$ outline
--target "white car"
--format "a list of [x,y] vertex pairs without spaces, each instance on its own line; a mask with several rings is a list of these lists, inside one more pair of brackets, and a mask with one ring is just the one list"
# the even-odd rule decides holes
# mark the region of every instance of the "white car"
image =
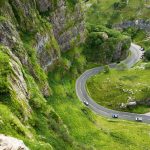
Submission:
[[86,101],[83,101],[83,103],[87,106],[90,104]]
[[114,114],[113,113],[112,118],[118,118],[119,117],[118,114]]
[[135,120],[139,122],[142,122],[142,117],[136,117]]

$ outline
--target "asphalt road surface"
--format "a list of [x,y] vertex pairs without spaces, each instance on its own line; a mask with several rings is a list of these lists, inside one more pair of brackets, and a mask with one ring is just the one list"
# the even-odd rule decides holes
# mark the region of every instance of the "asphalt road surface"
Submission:
[[[118,114],[118,118],[126,120],[135,121],[135,118],[138,117],[142,117],[142,122],[146,123],[150,123],[150,116],[142,114],[131,113],[127,112],[122,112],[109,109],[97,104],[88,94],[86,90],[86,82],[90,77],[95,75],[99,73],[99,72],[103,70],[103,67],[97,67],[86,71],[77,79],[76,84],[76,93],[79,99],[83,102],[85,101],[89,103],[88,107],[98,114],[102,116],[103,116],[107,117],[112,118],[113,113],[114,114]],[[137,45],[132,43],[130,48],[131,54],[123,61],[122,62],[126,64],[128,68],[130,68],[134,65],[140,60],[142,55],[143,55],[143,52],[141,51],[141,47]],[[117,64],[114,63],[109,65],[110,67],[115,68]]]

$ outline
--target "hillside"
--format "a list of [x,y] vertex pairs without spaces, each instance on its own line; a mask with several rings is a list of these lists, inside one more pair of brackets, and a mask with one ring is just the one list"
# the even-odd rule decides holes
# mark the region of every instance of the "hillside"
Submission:
[[[87,12],[91,11],[92,5],[89,9],[85,2],[80,0],[0,0],[0,149],[3,149],[8,143],[3,139],[5,134],[8,139],[16,140],[20,143],[19,139],[24,142],[23,146],[33,150],[49,150],[53,149],[60,150],[108,150],[112,149],[121,150],[126,150],[130,149],[143,150],[150,149],[149,142],[150,138],[149,134],[150,126],[146,124],[139,124],[132,122],[121,120],[117,120],[105,118],[94,113],[79,101],[75,92],[75,83],[80,74],[92,67],[113,62],[119,62],[127,57],[129,53],[129,49],[131,42],[130,34],[111,28],[105,24],[97,23],[94,15],[89,17],[94,19],[93,21],[87,20]],[[100,4],[106,4],[102,0]],[[107,19],[102,18],[107,22]],[[15,145],[15,142],[10,143]]]
[[90,5],[90,9],[88,9],[87,14],[86,20],[87,24],[102,25],[104,25],[110,28],[114,28],[121,31],[123,33],[127,35],[131,36],[132,40],[136,43],[143,46],[146,49],[150,47],[149,43],[150,43],[149,39],[150,29],[149,27],[150,25],[149,21],[150,1],[146,0],[119,0],[118,1],[114,0],[90,0],[87,5]]

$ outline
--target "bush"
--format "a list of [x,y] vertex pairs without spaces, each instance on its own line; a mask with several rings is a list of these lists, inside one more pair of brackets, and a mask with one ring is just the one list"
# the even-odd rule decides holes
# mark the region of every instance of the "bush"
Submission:
[[122,62],[123,63],[118,64],[117,66],[117,70],[122,71],[127,70],[127,65],[126,64]]
[[145,69],[148,70],[150,70],[150,63],[149,63],[145,65]]
[[118,43],[122,43],[122,48],[121,46],[122,51],[122,55],[121,58],[123,58],[126,54],[129,47],[131,43],[131,42],[130,38],[124,35],[123,35],[118,31],[111,29],[107,28],[103,26],[98,25],[98,26],[89,25],[88,28],[89,33],[86,39],[85,46],[85,48],[84,53],[88,61],[99,63],[103,63],[107,62],[116,61],[115,59],[114,61],[114,53],[116,50]]
[[149,61],[150,61],[150,49],[148,49],[144,54],[145,58]]
[[0,7],[2,7],[5,3],[7,0],[0,0]]
[[[4,47],[0,47],[0,94],[8,93],[9,91],[9,87],[8,89],[9,85],[8,78],[7,78],[8,76],[11,72],[11,68],[9,62],[9,56],[3,52],[1,51],[5,51],[5,48]],[[7,52],[7,49],[6,50]]]
[[110,72],[110,69],[108,65],[105,65],[104,68],[104,73],[106,74]]
[[114,5],[114,9],[122,9],[126,7],[128,2],[127,0],[120,0],[120,2],[115,2]]

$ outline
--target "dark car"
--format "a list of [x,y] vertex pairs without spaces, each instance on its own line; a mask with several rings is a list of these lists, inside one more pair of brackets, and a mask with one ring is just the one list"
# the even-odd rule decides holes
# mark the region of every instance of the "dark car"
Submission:
[[118,118],[118,114],[114,114],[113,113],[112,118]]
[[90,104],[86,101],[83,101],[83,103],[87,106]]

